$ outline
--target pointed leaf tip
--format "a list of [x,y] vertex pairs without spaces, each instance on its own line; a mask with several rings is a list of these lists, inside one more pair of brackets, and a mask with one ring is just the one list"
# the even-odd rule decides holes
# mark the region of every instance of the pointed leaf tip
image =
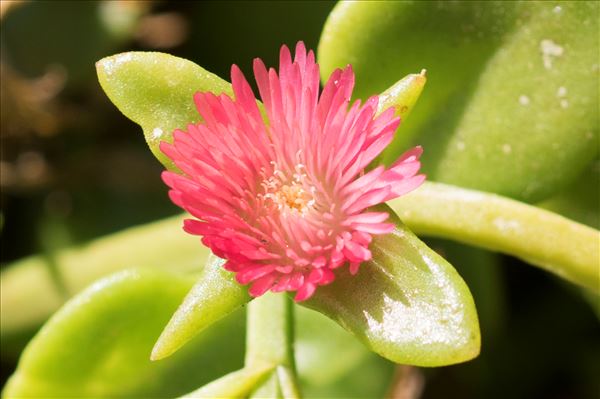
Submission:
[[197,282],[187,295],[162,332],[151,352],[151,360],[156,361],[167,357],[174,353],[196,335],[204,329],[227,315],[246,303],[251,299],[247,292],[247,288],[235,282],[233,275],[222,267],[223,260],[211,254]]
[[378,109],[379,113],[390,107],[394,107],[396,116],[400,116],[404,120],[410,114],[417,102],[422,92],[427,81],[426,74],[426,70],[423,68],[419,74],[410,74],[397,82],[381,94]]
[[382,356],[397,363],[431,367],[448,365],[466,361],[478,356],[480,349],[480,333],[476,309],[469,289],[451,265],[412,234],[396,217],[397,229],[390,234],[376,237],[370,247],[373,253],[373,260],[363,263],[358,274],[352,276],[342,270],[332,285],[320,287],[312,298],[301,304],[319,311],[336,321],[343,327],[352,332],[368,347]]
[[109,98],[123,114],[143,128],[146,141],[154,155],[169,169],[174,169],[173,162],[160,151],[159,144],[163,141],[172,142],[172,131],[179,128],[184,128],[190,123],[198,122],[200,118],[194,105],[193,96],[196,92],[232,93],[231,84],[188,60],[157,52],[127,52],[101,59],[96,64],[98,78],[101,86]]

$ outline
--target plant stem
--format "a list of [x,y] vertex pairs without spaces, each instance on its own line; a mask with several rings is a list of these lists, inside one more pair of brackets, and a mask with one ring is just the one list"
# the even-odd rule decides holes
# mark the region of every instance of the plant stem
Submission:
[[412,366],[398,364],[395,369],[391,384],[385,396],[388,399],[416,399],[420,398],[425,386],[425,377],[419,368]]
[[426,182],[418,189],[407,195],[391,201],[387,203],[414,233],[450,239],[515,256],[575,283],[599,292],[598,269],[600,262],[600,231],[572,221],[554,213],[523,203],[493,194],[450,186],[438,183]]
[[251,301],[248,306],[247,320],[246,357],[245,364],[249,365],[257,363],[269,363],[275,365],[283,365],[294,368],[293,349],[293,309],[289,298],[285,295],[281,294],[268,293]]
[[294,333],[293,305],[288,296],[281,294],[268,293],[249,302],[247,318],[246,357],[245,361],[246,367],[261,367],[267,364],[275,367],[275,371],[265,383],[268,391],[277,391],[287,398],[300,398],[297,382],[293,349]]

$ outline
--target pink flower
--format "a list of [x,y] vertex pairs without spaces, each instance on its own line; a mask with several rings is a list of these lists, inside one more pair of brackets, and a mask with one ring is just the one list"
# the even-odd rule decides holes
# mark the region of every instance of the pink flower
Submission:
[[319,97],[319,70],[312,51],[307,53],[303,43],[298,42],[294,61],[287,46],[281,47],[279,74],[273,69],[267,70],[260,59],[254,59],[254,72],[268,121],[264,121],[251,88],[239,68],[235,64],[230,71],[235,100],[224,94],[196,93],[193,99],[204,122],[188,126],[187,131],[175,130],[173,144],[161,143],[161,149],[184,174],[163,171],[163,180],[171,189],[169,193],[171,200],[197,219],[185,219],[184,228],[188,233],[202,236],[202,242],[226,262],[224,268],[235,273],[239,284],[251,284],[249,294],[259,296],[268,291],[296,291],[295,300],[302,301],[312,296],[317,286],[329,284],[335,279],[335,270],[348,264],[350,274],[358,273],[360,263],[370,260],[372,255],[368,247],[374,234],[385,234],[393,231],[394,225],[386,222],[389,216],[386,212],[369,212],[368,208],[404,194],[418,187],[426,177],[418,174],[420,146],[408,151],[390,168],[379,166],[369,171],[364,170],[391,141],[400,121],[391,108],[375,117],[379,98],[373,95],[363,106],[358,100],[348,109],[355,77],[350,66],[334,71]]

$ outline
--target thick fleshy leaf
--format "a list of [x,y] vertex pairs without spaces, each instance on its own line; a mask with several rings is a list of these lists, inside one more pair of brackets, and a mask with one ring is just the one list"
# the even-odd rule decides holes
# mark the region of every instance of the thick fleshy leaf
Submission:
[[295,305],[295,357],[301,384],[303,396],[307,398],[372,398],[383,397],[391,375],[392,363],[370,351],[355,338],[352,334],[345,330],[332,320],[318,312]]
[[335,381],[357,366],[369,356],[370,352],[354,338],[352,334],[346,331],[330,319],[312,310],[295,304],[295,358],[298,370],[303,382],[313,385],[320,386],[326,385]]
[[502,334],[507,320],[506,309],[507,309],[504,271],[501,267],[500,258],[498,254],[485,250],[451,241],[428,238],[426,243],[455,267],[469,288],[472,294],[477,307],[479,321],[482,334],[483,346]]
[[598,56],[598,14],[600,5],[596,2],[393,2],[339,2],[325,25],[319,48],[322,77],[326,78],[333,69],[351,63],[356,73],[356,95],[363,98],[382,90],[410,71],[427,67],[430,84],[426,95],[387,151],[385,158],[390,163],[414,140],[426,148],[422,161],[426,173],[434,180],[490,191],[530,202],[538,201],[557,192],[581,172],[598,151]]
[[356,74],[355,97],[366,98],[374,93],[382,92],[400,77],[423,68],[427,69],[429,82],[427,93],[419,100],[419,106],[386,151],[386,159],[391,161],[410,145],[411,140],[437,119],[454,116],[455,110],[446,109],[473,80],[499,41],[497,31],[505,31],[509,25],[510,13],[506,15],[512,8],[493,2],[482,6],[477,3],[406,2],[339,2],[330,15],[324,27],[319,45],[318,60],[321,66],[321,75],[324,80],[333,69],[351,63]]
[[415,105],[421,94],[426,83],[426,71],[422,70],[420,74],[410,74],[403,78],[379,95],[378,113],[390,107],[394,107],[396,116],[400,116],[403,122],[409,114],[413,111]]
[[596,158],[588,167],[575,181],[555,196],[537,205],[552,211],[596,229],[600,229],[600,190],[598,190],[598,183],[600,180],[600,160]]
[[167,269],[180,271],[199,272],[207,259],[210,251],[200,243],[198,239],[182,232],[182,216],[177,216],[129,229],[104,237],[99,238],[83,246],[57,252],[53,257],[35,256],[15,262],[2,271],[0,282],[1,302],[1,321],[2,353],[10,350],[8,345],[12,343],[16,345],[14,351],[18,351],[37,328],[69,298],[96,280],[122,269],[133,268]]
[[259,367],[255,365],[252,367],[244,368],[240,370],[230,373],[188,394],[182,396],[181,399],[204,398],[231,398],[246,397],[253,389],[272,369],[268,367]]
[[193,94],[199,91],[209,91],[216,94],[225,93],[232,94],[231,84],[188,60],[157,52],[128,52],[105,58],[97,62],[96,67],[100,84],[110,99],[123,114],[143,128],[145,138],[153,154],[168,168],[174,168],[171,160],[161,153],[158,145],[162,141],[172,142],[172,134],[175,129],[185,129],[188,124],[198,122],[200,118],[193,101]]
[[177,355],[161,362],[153,362],[149,359],[152,346],[164,325],[180,301],[193,284],[194,279],[151,270],[127,270],[102,279],[68,302],[43,328],[25,350],[15,373],[9,381],[3,393],[5,398],[38,397],[172,397],[184,394],[203,384],[241,367],[243,351],[244,312],[239,312],[208,329]]
[[266,398],[273,399],[284,399],[279,382],[277,374],[273,371],[268,378],[249,395],[249,399],[262,399]]
[[398,226],[391,234],[375,237],[369,248],[373,253],[373,260],[362,264],[359,273],[353,277],[344,269],[338,272],[334,283],[319,288],[311,299],[304,304],[325,314],[353,333],[367,346],[377,353],[397,363],[425,366],[441,366],[467,361],[478,355],[480,347],[480,336],[477,316],[472,297],[466,285],[451,265],[412,234],[393,214],[391,216]]
[[444,184],[427,182],[413,192],[388,203],[398,214],[416,233],[450,239],[519,257],[527,262],[549,271],[567,280],[592,290],[598,294],[600,288],[598,284],[598,265],[600,265],[600,231],[567,219],[557,214],[523,203],[496,195],[477,191],[464,189]]
[[152,360],[158,360],[171,355],[196,335],[214,323],[248,302],[251,298],[248,294],[246,287],[237,283],[232,273],[223,268],[224,259],[211,255],[195,284],[189,292],[162,332],[152,351]]

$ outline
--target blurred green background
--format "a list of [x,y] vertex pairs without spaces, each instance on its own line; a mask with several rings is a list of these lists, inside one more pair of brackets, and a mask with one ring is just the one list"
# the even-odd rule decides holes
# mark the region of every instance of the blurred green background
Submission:
[[[280,44],[294,45],[299,39],[315,50],[324,23],[335,1],[213,1],[195,2],[125,1],[119,2],[69,1],[1,2],[1,35],[1,259],[2,265],[34,253],[50,253],[134,225],[155,220],[180,212],[169,201],[159,177],[162,168],[147,149],[139,127],[120,114],[103,93],[96,79],[94,62],[105,56],[128,50],[162,51],[191,60],[225,79],[233,62],[249,73],[253,57],[261,57],[267,65],[276,65]],[[481,317],[483,344],[480,358],[463,365],[426,370],[425,398],[591,398],[599,392],[600,359],[599,328],[597,318],[589,304],[572,287],[513,258],[476,251],[468,262],[461,255],[461,246],[433,240],[429,244],[445,253],[471,287]],[[2,385],[15,368],[16,357],[2,354]],[[364,364],[366,376],[370,370],[389,370],[383,360]],[[483,278],[479,268],[481,262],[490,265]]]

